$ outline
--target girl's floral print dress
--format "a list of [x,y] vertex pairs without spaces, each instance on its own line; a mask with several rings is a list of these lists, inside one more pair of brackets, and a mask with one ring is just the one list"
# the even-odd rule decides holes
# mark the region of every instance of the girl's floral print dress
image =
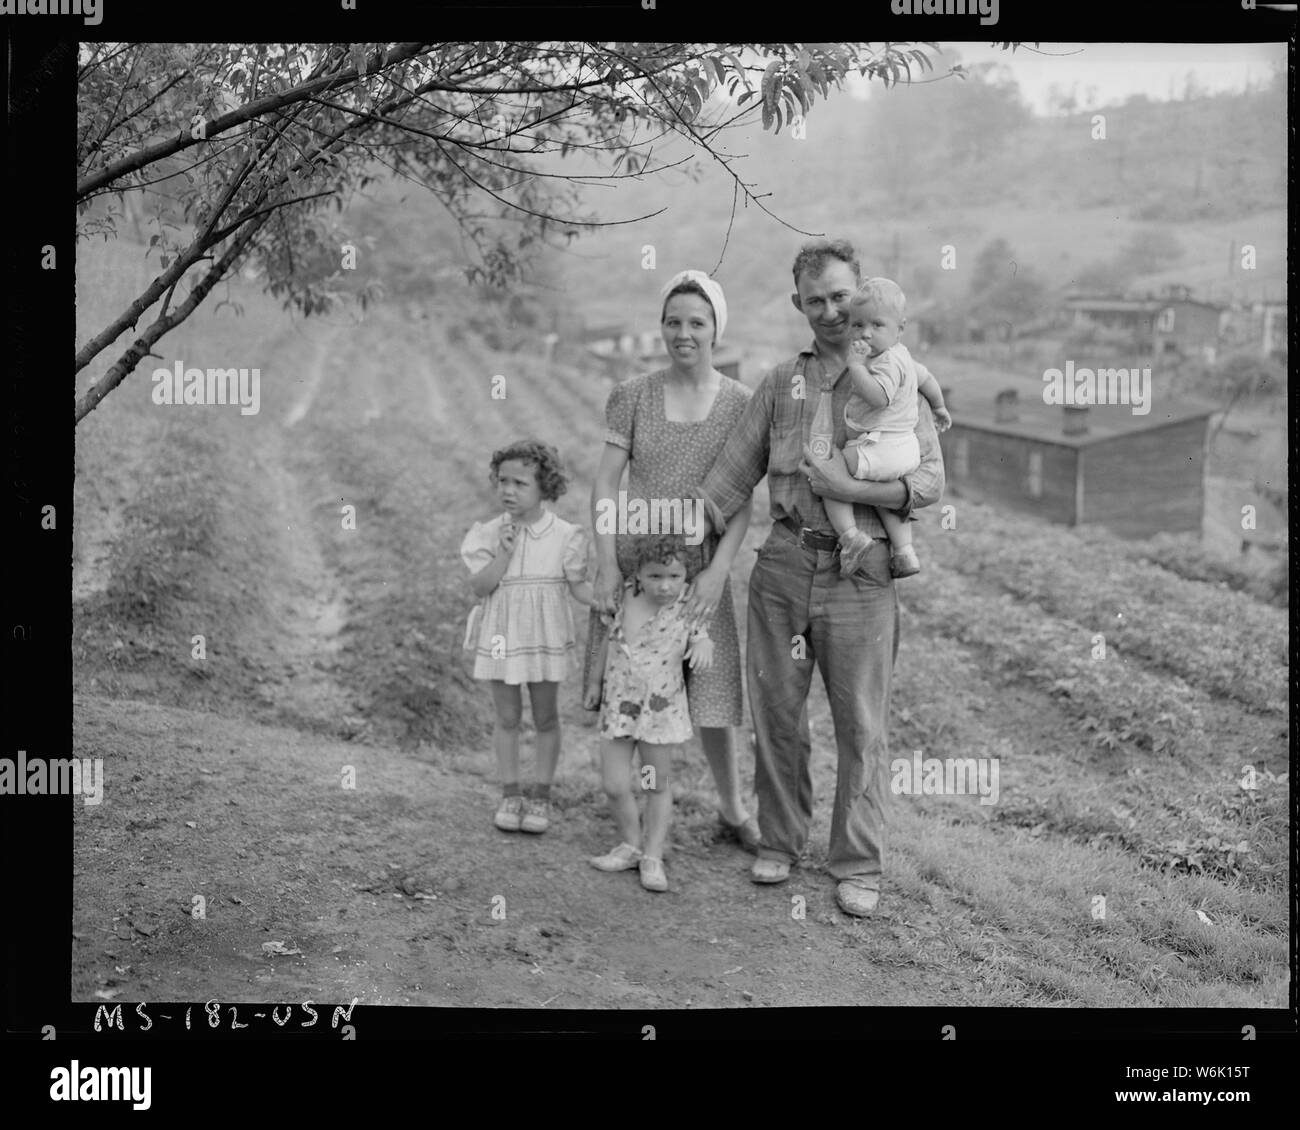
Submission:
[[610,631],[601,720],[602,737],[625,738],[657,744],[678,744],[689,740],[693,734],[682,665],[688,644],[708,638],[706,627],[691,631],[685,616],[686,591],[675,602],[660,609],[642,629],[641,637],[632,646],[623,631],[623,609],[631,588],[618,608]]

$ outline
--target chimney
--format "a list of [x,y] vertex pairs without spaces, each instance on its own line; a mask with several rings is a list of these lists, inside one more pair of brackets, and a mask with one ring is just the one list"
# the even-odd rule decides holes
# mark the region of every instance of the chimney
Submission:
[[1006,423],[1015,422],[1018,418],[1017,406],[1018,394],[1016,389],[1006,389],[996,393],[995,404],[995,423]]
[[1065,405],[1063,409],[1064,416],[1063,435],[1081,435],[1088,433],[1088,416],[1089,410],[1087,406]]

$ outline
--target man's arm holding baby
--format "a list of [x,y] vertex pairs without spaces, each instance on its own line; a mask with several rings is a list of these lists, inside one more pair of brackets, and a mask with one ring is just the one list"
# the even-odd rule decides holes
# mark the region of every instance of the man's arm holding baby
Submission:
[[887,481],[858,480],[852,477],[839,451],[826,461],[815,460],[809,447],[804,445],[804,458],[800,471],[808,476],[811,489],[818,496],[893,510],[906,518],[913,510],[935,503],[942,495],[945,481],[943,463],[934,422],[927,402],[919,411],[916,431],[922,459],[917,470],[899,480]]

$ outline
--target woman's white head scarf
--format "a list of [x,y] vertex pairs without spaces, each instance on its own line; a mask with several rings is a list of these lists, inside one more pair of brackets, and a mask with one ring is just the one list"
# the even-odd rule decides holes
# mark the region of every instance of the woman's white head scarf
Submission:
[[662,289],[661,300],[665,302],[670,292],[687,280],[697,284],[704,292],[713,308],[715,324],[715,345],[721,342],[727,319],[727,305],[723,290],[719,284],[701,270],[689,269],[677,273]]

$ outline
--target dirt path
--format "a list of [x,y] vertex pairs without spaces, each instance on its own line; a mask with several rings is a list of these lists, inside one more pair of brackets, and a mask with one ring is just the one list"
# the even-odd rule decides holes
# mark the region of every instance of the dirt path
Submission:
[[[756,888],[745,876],[750,857],[735,847],[679,838],[672,860],[675,889],[659,897],[641,891],[634,874],[606,875],[587,867],[584,857],[607,833],[593,788],[568,781],[559,788],[557,824],[543,837],[500,834],[489,822],[496,790],[484,777],[341,742],[204,714],[82,695],[73,703],[77,746],[105,759],[105,803],[78,809],[74,878],[74,999],[216,999],[233,1002],[361,999],[364,1003],[549,1007],[712,1007],[950,1003],[974,985],[906,966],[900,937],[926,928],[927,910],[903,905],[870,924],[848,920],[834,908],[828,880],[801,870],[782,888]],[[275,957],[262,947],[277,942],[301,953]],[[193,917],[196,895],[205,899],[204,918]],[[343,787],[347,766],[355,772],[355,789]]]

